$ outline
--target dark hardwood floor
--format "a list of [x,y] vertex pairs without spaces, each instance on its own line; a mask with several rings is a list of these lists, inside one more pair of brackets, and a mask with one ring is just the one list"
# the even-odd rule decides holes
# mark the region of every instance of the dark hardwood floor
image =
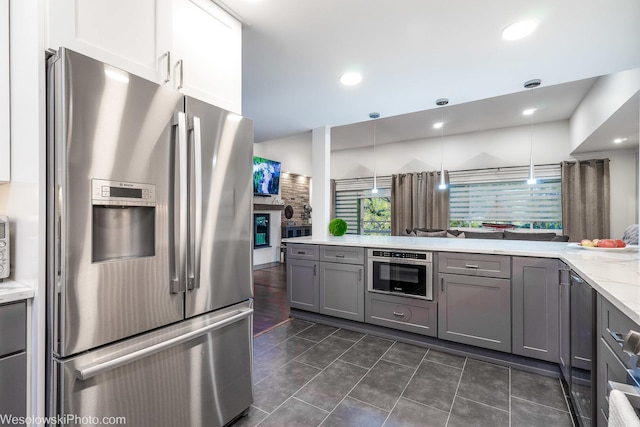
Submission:
[[255,266],[253,271],[254,287],[254,318],[253,322],[254,332],[254,336],[272,327],[281,323],[289,318],[289,308],[287,300],[286,281],[286,264],[275,263],[270,265]]

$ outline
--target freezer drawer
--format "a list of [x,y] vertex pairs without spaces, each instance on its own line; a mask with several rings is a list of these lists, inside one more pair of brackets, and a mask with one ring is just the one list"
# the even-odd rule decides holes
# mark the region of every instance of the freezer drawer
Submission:
[[251,301],[196,318],[177,325],[80,356],[56,363],[58,401],[57,414],[72,414],[76,416],[68,425],[82,425],[82,419],[101,419],[105,417],[125,417],[127,425],[142,426],[222,426],[249,408],[252,402],[251,366],[252,362],[252,314]]

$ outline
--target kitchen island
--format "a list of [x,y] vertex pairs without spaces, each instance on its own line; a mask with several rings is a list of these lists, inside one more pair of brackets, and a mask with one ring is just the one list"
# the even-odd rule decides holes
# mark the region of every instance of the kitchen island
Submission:
[[538,241],[480,239],[440,238],[421,237],[346,235],[339,237],[329,236],[322,239],[306,237],[283,239],[284,243],[389,249],[401,249],[421,251],[489,254],[558,259],[564,262],[590,284],[596,291],[637,324],[640,325],[640,250],[616,251],[601,251],[584,249],[573,243]]
[[618,250],[587,249],[571,243],[541,241],[353,235],[327,238],[307,237],[283,239],[287,246],[287,288],[292,317],[356,330],[461,355],[468,355],[485,361],[563,378],[573,402],[575,416],[581,425],[606,425],[608,416],[608,382],[627,383],[633,379],[626,373],[636,368],[635,363],[622,349],[622,341],[629,330],[640,331],[640,251],[635,247]]

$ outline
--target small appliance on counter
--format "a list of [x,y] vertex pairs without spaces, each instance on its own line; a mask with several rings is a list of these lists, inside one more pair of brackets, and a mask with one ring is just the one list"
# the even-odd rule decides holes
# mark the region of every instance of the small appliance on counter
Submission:
[[0,216],[0,282],[5,278],[9,277],[10,273],[10,237],[9,218],[6,216]]

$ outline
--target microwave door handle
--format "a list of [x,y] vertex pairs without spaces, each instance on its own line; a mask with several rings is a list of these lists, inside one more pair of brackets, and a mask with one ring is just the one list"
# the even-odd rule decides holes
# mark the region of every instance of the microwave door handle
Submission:
[[[177,112],[177,170],[174,171],[172,191],[173,195],[170,208],[173,213],[172,217],[169,222],[170,230],[170,238],[173,244],[169,244],[170,250],[170,292],[175,294],[185,291],[184,279],[187,237],[187,221],[188,193],[187,181],[188,175],[187,166],[188,160],[186,115],[182,112]],[[176,178],[179,181],[176,189],[175,183]],[[177,198],[175,192],[178,192]]]
[[199,117],[193,116],[193,174],[192,172],[193,180],[190,190],[192,197],[192,202],[190,205],[190,234],[191,238],[189,243],[190,247],[189,251],[187,289],[192,290],[200,287],[201,250],[202,246],[202,150],[201,121]]

